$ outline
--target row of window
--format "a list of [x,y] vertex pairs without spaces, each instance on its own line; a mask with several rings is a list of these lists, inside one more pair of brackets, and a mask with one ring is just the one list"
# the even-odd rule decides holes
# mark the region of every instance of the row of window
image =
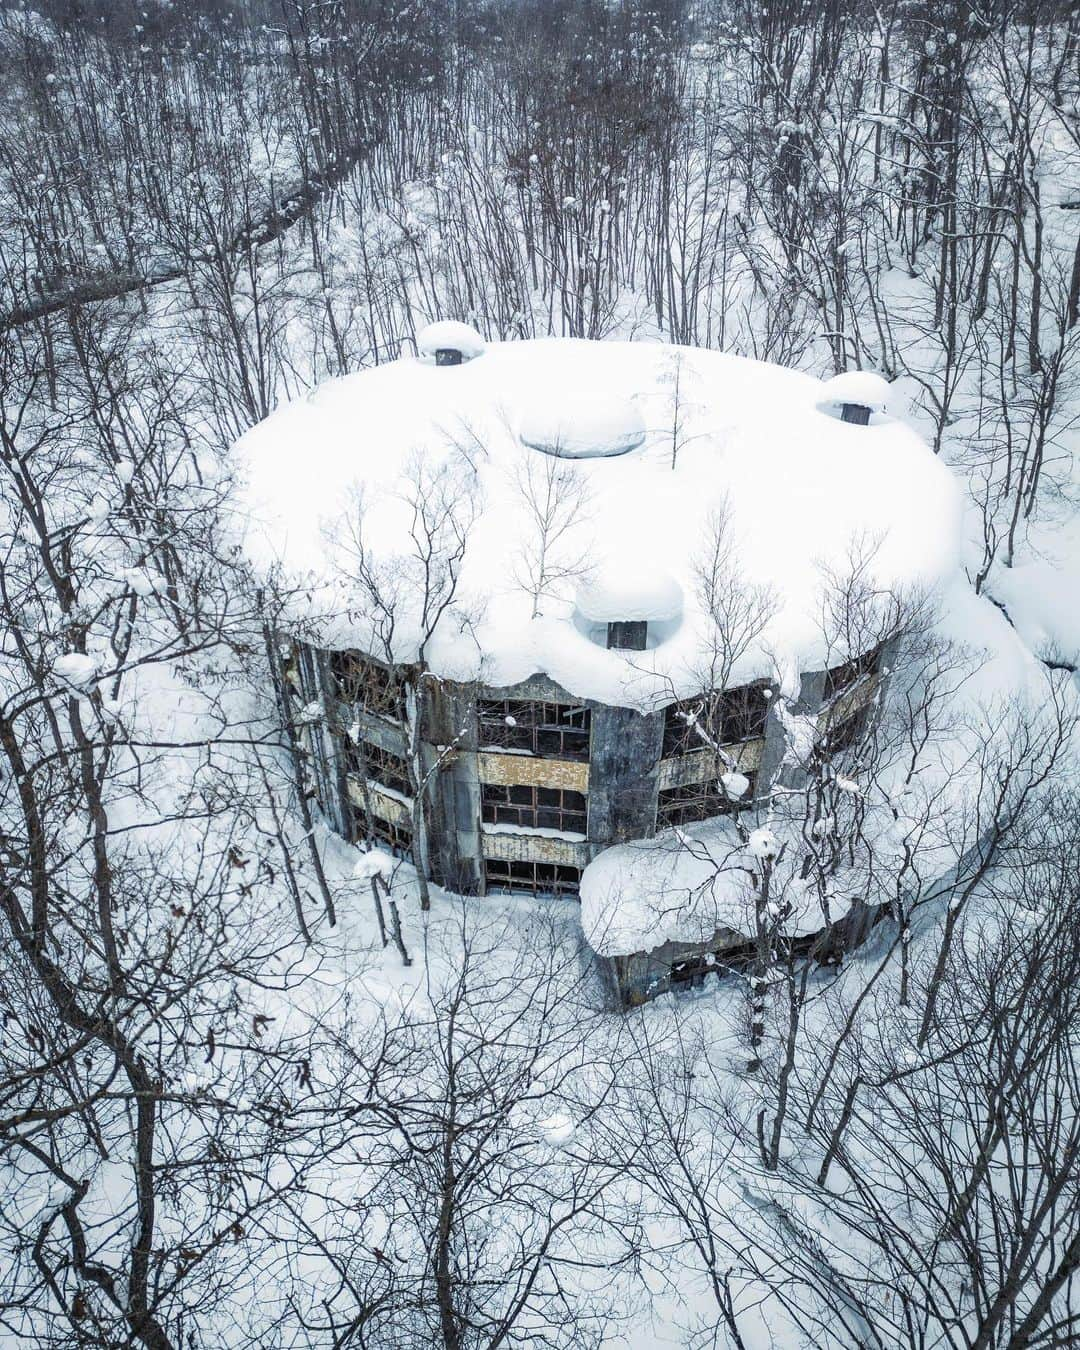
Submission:
[[588,760],[591,719],[590,710],[585,706],[557,704],[553,701],[507,700],[478,700],[479,735],[481,747],[522,751],[538,756],[577,760]]
[[664,758],[679,756],[706,747],[710,741],[724,745],[736,744],[765,735],[768,701],[765,696],[767,682],[759,681],[752,684],[715,692],[699,698],[681,701],[666,707],[662,752]]
[[[579,894],[581,870],[571,866],[538,862],[484,858],[483,865],[485,892],[490,893],[528,893],[559,898]],[[370,824],[370,833],[378,844],[397,857],[411,860],[412,834],[407,825],[390,822],[373,815]],[[368,838],[369,827],[363,812],[357,808],[354,812],[354,839]]]
[[[513,749],[548,757],[588,759],[590,711],[587,707],[544,701],[503,699],[477,702],[481,745],[502,749]],[[765,695],[769,682],[763,680],[674,703],[665,708],[663,754],[665,758],[686,753],[707,744],[688,719],[688,715],[710,738],[722,744],[733,744],[764,735],[768,701]],[[395,670],[355,651],[330,652],[329,663],[340,699],[371,712],[400,719],[402,715],[402,686]],[[826,671],[823,702],[827,703],[860,680],[880,671],[881,646]]]
[[583,794],[567,790],[526,785],[506,786],[485,783],[481,785],[481,815],[483,821],[492,824],[503,824],[520,828],[540,828],[585,834],[587,830],[587,800]]
[[349,773],[372,780],[407,797],[412,795],[412,788],[408,765],[405,759],[395,753],[367,741],[357,745],[348,737],[346,745],[346,764]]
[[524,891],[543,896],[560,897],[579,894],[581,870],[571,866],[538,862],[485,858],[484,863],[485,892],[490,893],[519,892]]
[[739,799],[729,796],[716,779],[662,790],[658,793],[657,829],[676,827],[722,815],[732,814],[753,804],[755,789],[755,774],[746,773],[750,785]]

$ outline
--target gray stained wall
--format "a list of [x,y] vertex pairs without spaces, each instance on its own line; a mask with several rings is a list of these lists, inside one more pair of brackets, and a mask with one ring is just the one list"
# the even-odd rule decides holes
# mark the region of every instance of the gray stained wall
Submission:
[[[425,804],[430,879],[460,894],[484,894],[493,875],[492,889],[529,889],[529,882],[508,880],[511,868],[520,874],[538,869],[538,891],[545,891],[544,878],[558,868],[567,890],[575,890],[572,880],[598,852],[614,844],[651,836],[656,832],[658,792],[715,778],[715,758],[708,750],[663,757],[665,710],[647,713],[577,699],[545,676],[537,675],[516,685],[496,688],[425,679],[421,711],[421,754],[424,772],[432,772]],[[317,704],[322,716],[306,720],[306,740],[317,798],[334,829],[350,840],[363,839],[372,825],[378,841],[405,852],[411,835],[411,801],[405,794],[380,787],[376,769],[368,776],[356,772],[358,753],[349,754],[348,739],[358,740],[361,763],[367,745],[405,762],[409,752],[405,723],[342,701],[327,653],[298,644],[293,677],[304,705]],[[526,752],[488,743],[477,710],[480,702],[548,703],[589,710],[588,757]],[[482,818],[485,784],[494,789],[546,789],[579,794],[587,800],[587,828],[579,834],[496,826]],[[608,962],[605,972],[623,1003],[639,1003],[671,987],[673,967],[738,948],[747,941],[741,934],[722,932],[706,945],[675,944]],[[756,783],[767,784],[776,775],[793,787],[799,770],[783,763],[785,736],[770,706],[763,735],[728,747],[741,770],[756,772]],[[815,713],[822,707],[826,674],[803,674],[796,712]],[[840,699],[832,716],[839,719],[851,711]]]

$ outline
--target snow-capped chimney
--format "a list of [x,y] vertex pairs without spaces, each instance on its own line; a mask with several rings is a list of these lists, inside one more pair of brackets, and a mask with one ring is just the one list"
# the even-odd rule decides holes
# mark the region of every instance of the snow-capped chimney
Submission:
[[608,650],[643,651],[648,645],[664,639],[681,618],[683,606],[682,590],[674,578],[653,568],[643,568],[636,559],[610,558],[602,568],[579,586],[576,601],[577,614],[593,628],[593,640],[599,642],[605,639]]
[[426,364],[442,367],[457,366],[481,356],[487,346],[478,332],[468,325],[454,321],[438,321],[423,328],[415,337],[419,359]]
[[871,371],[856,370],[841,373],[823,384],[823,395],[817,407],[835,416],[838,410],[840,420],[851,424],[864,426],[869,425],[871,414],[885,412],[891,387],[881,376]]

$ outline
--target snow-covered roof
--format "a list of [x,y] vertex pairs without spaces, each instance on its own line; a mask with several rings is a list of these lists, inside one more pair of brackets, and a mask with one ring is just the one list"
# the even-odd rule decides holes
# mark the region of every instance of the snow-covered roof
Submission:
[[[637,840],[604,849],[584,871],[581,882],[581,917],[586,940],[597,953],[612,956],[653,949],[668,941],[688,943],[708,942],[722,928],[747,937],[754,929],[754,894],[749,871],[761,855],[757,848],[743,845],[730,818],[718,818],[684,830],[664,832],[654,839]],[[808,888],[801,904],[795,906],[783,929],[790,937],[818,931],[824,926],[820,908]],[[848,907],[849,902],[840,905],[832,917],[837,919]]]
[[[876,417],[868,427],[848,424],[822,410],[823,382],[802,373],[711,351],[641,343],[547,339],[494,343],[462,366],[437,367],[411,357],[330,382],[278,410],[238,442],[239,498],[246,553],[257,570],[298,588],[289,615],[328,647],[361,647],[381,656],[356,576],[355,524],[362,510],[367,558],[382,558],[388,576],[407,577],[416,465],[429,475],[445,464],[464,475],[458,499],[466,513],[474,511],[456,601],[426,646],[426,659],[439,675],[504,685],[544,672],[577,696],[638,707],[697,689],[715,633],[702,593],[703,570],[721,518],[740,579],[769,588],[776,600],[771,620],[729,675],[735,681],[792,669],[820,669],[824,659],[821,614],[826,575],[845,576],[854,554],[876,549],[868,574],[883,588],[933,586],[959,577],[961,498],[954,477],[902,420]],[[602,597],[633,601],[637,586],[682,596],[681,610],[647,652],[608,651],[575,607],[597,576]],[[558,460],[523,443],[522,424],[544,402],[548,425],[571,425],[589,399],[622,410],[621,432],[639,417],[645,436],[617,457]],[[394,659],[414,659],[420,635],[408,608],[416,587],[401,583],[394,634]],[[538,584],[537,500],[551,490],[561,528],[544,558],[545,576]],[[634,560],[623,582],[611,582],[625,559]],[[656,606],[650,593],[639,612]]]

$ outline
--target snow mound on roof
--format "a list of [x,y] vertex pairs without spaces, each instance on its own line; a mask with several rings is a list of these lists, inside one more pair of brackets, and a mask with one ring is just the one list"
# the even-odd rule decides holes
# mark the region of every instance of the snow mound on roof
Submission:
[[519,422],[519,437],[523,444],[546,453],[569,459],[600,458],[622,455],[641,445],[645,438],[646,430],[640,411],[631,401],[614,394],[596,390],[584,391],[563,388],[549,393],[522,413]]
[[[755,930],[755,890],[747,869],[749,858],[759,856],[755,848],[745,846],[730,818],[722,817],[684,829],[665,831],[653,839],[632,841],[603,850],[583,871],[580,888],[581,916],[586,941],[600,955],[613,956],[654,949],[666,942],[705,943],[724,932],[749,937]],[[812,888],[788,881],[784,899],[791,902],[791,911],[783,921],[783,931],[791,937],[816,933],[828,923]],[[836,894],[831,896],[830,921],[842,917],[852,901]]]
[[469,361],[483,354],[486,349],[486,342],[475,329],[464,323],[451,320],[440,320],[427,325],[415,336],[419,358],[427,364],[434,364],[438,350],[456,350],[461,353],[463,361]]
[[683,606],[683,592],[677,581],[661,568],[628,558],[609,561],[599,572],[579,587],[576,600],[577,611],[589,622],[602,623],[633,621],[671,622],[681,617]]
[[854,370],[841,373],[824,382],[819,406],[835,407],[850,404],[866,407],[875,412],[883,412],[887,409],[890,393],[890,385],[884,378],[875,372],[864,370]]

